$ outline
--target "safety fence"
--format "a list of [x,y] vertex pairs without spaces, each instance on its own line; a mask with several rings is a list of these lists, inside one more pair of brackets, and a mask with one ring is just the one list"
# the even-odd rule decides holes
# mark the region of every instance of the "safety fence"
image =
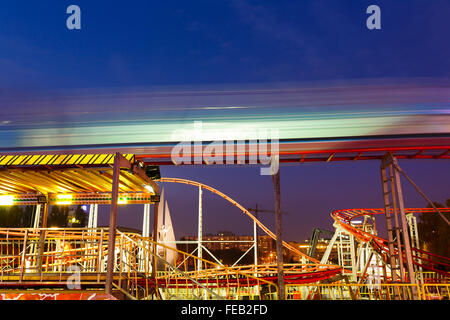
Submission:
[[415,284],[378,284],[374,285],[346,283],[333,283],[331,284],[308,284],[292,285],[288,284],[286,287],[286,298],[296,300],[450,300],[450,291],[449,284],[425,284],[421,285]]
[[[117,231],[114,251],[108,247],[109,234],[107,228],[90,229],[86,228],[0,228],[0,288],[30,288],[59,286],[64,287],[75,286],[77,278],[81,287],[104,287],[106,279],[108,253],[114,252],[113,287],[131,299],[248,299],[253,300],[278,299],[276,264],[226,267],[179,250],[168,245],[154,242],[137,234]],[[340,269],[332,269],[329,265],[311,264],[284,264],[286,299],[359,300],[378,300],[411,299],[436,300],[449,299],[449,284],[442,275],[430,272],[424,273],[424,279],[430,279],[422,285],[371,283],[335,283],[327,284],[319,282],[339,273]]]
[[[162,244],[153,242],[150,238],[144,238],[136,234],[117,231],[114,252],[113,287],[131,299],[240,299],[245,295],[251,294],[259,299],[270,299],[277,296],[275,282],[265,280],[235,268],[228,268]],[[0,228],[0,283],[2,287],[11,286],[36,286],[41,284],[67,286],[77,274],[80,286],[101,285],[105,283],[109,250],[108,246],[109,234],[106,228],[89,229],[73,228]]]

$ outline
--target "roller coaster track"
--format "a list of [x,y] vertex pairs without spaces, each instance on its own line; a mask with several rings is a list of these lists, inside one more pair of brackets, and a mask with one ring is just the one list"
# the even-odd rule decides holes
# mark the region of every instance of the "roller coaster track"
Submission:
[[[223,198],[231,203],[237,207],[245,214],[251,218],[265,233],[275,240],[276,238],[275,234],[272,232],[253,215],[245,208],[241,205],[228,196],[216,189],[202,183],[190,180],[177,178],[172,178],[162,177],[161,179],[155,181],[166,182],[179,183],[184,184],[191,185],[205,189]],[[314,263],[320,263],[319,261],[307,255],[284,241],[283,242],[283,246],[298,255],[304,257],[308,260]]]
[[[365,209],[348,209],[336,210],[332,212],[331,217],[344,229],[349,233],[355,236],[356,239],[365,243],[371,243],[375,251],[382,255],[389,255],[388,241],[385,239],[373,234],[364,231],[351,223],[354,219],[368,215],[386,214],[383,208],[367,208]],[[413,263],[417,266],[443,275],[446,277],[450,277],[450,272],[441,269],[449,270],[450,264],[450,259],[413,247],[411,249],[413,253]],[[406,214],[411,213],[424,213],[431,214],[437,212],[432,208],[408,208],[404,210]],[[439,212],[450,212],[450,208],[439,208]],[[397,247],[394,249],[398,252],[399,248]],[[404,256],[404,252],[402,249],[402,253]]]
[[[272,292],[276,292],[276,265],[268,265],[227,267],[172,248],[143,237],[137,234],[117,231],[114,286],[129,297],[139,299],[146,298],[157,290],[166,293],[165,297],[179,297],[183,299],[196,296],[195,292],[202,292],[218,299],[241,295],[243,291],[249,292],[256,287],[267,287]],[[80,267],[80,279],[83,286],[101,286],[105,276],[107,256],[111,253],[107,246],[108,233],[107,229],[47,228],[0,228],[0,236],[3,246],[0,258],[1,272],[0,284],[4,288],[64,287],[73,272],[74,265]],[[286,284],[299,284],[312,283],[329,278],[341,272],[341,267],[311,263],[312,264],[288,264],[284,265]],[[167,252],[177,252],[179,259],[173,266],[166,260]],[[42,258],[40,258],[36,245],[43,234],[44,235]],[[155,245],[164,251],[162,255],[152,252]],[[154,259],[158,260],[155,277],[152,268]],[[39,271],[38,262],[41,259],[43,268]],[[202,268],[198,268],[198,262],[201,262]]]
[[[276,265],[255,265],[231,267],[225,267],[190,254],[152,241],[137,234],[117,232],[118,241],[114,252],[129,252],[124,256],[120,253],[119,264],[120,274],[127,275],[132,285],[141,288],[146,288],[150,287],[173,291],[186,290],[194,287],[198,290],[208,290],[213,286],[218,290],[225,287],[227,291],[233,288],[260,286],[271,286],[276,289],[277,270]],[[19,280],[21,286],[27,286],[27,277],[31,279],[39,273],[37,262],[39,257],[35,247],[44,234],[45,250],[42,254],[42,260],[49,280],[46,282],[29,280],[28,285],[48,284],[51,279],[51,273],[59,272],[60,276],[55,285],[62,281],[61,275],[67,267],[76,264],[83,266],[83,272],[98,279],[103,277],[105,272],[104,263],[109,251],[106,245],[108,236],[108,230],[96,229],[59,229],[8,228],[0,230],[0,234],[15,251],[2,256],[0,260],[2,265],[2,285],[17,285],[16,280],[9,284],[7,279]],[[342,267],[336,265],[322,264],[317,260],[308,256],[284,241],[283,246],[311,263],[284,264],[285,284],[297,284],[314,283],[328,279],[342,272]],[[241,205],[223,193],[205,184],[184,179],[170,178],[161,178],[159,182],[167,182],[187,184],[205,189],[221,197],[230,202],[257,223],[259,227],[271,237],[276,240],[275,235],[246,209]],[[179,265],[171,265],[166,261],[165,256],[160,256],[151,250],[156,246],[166,252],[173,251],[184,258]],[[156,269],[159,274],[156,278],[151,271],[150,260],[158,260],[161,266]],[[185,261],[193,261],[195,267],[199,260],[204,267],[197,269]],[[26,263],[27,258],[34,261],[28,274]],[[71,245],[68,250],[61,248],[61,243]],[[130,272],[135,275],[130,277]]]

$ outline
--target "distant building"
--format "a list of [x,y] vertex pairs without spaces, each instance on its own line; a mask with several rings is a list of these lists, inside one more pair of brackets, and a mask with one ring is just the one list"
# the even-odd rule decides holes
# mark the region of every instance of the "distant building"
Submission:
[[[202,237],[202,242],[205,247],[212,251],[219,250],[224,250],[236,248],[242,251],[247,251],[254,243],[254,236],[244,235],[239,236],[229,231],[220,231],[215,235],[207,234]],[[258,259],[260,264],[276,263],[276,241],[267,235],[260,235],[258,238]],[[283,259],[285,263],[300,263],[302,258],[294,254],[289,250],[283,246]],[[316,254],[315,258],[319,260],[321,259],[330,241],[326,239],[320,239],[317,244],[316,249]],[[288,243],[306,255],[310,245],[308,240],[299,243],[292,241]],[[337,262],[337,255],[336,244],[331,252],[329,260]],[[189,241],[197,241],[197,236],[185,236],[182,240]]]
[[[316,247],[316,253],[314,257],[312,257],[318,260],[321,260],[329,244],[330,240],[322,238],[318,240]],[[302,252],[306,254],[307,254],[308,251],[310,246],[309,240],[300,243],[292,242],[288,243],[295,247]],[[329,260],[330,261],[336,261],[337,263],[337,248],[335,243],[330,253]],[[294,261],[296,262],[300,262],[302,258],[298,257],[293,257]]]
[[[203,245],[210,250],[223,250],[235,248],[239,249],[243,251],[247,251],[253,244],[253,236],[237,236],[233,233],[229,231],[221,231],[214,235],[209,234],[203,235],[202,240]],[[197,241],[197,236],[185,236],[183,240],[190,241]]]

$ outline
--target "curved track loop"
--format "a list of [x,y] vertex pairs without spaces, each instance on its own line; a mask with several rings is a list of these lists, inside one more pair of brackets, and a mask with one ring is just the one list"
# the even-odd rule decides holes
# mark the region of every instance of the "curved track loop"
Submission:
[[[385,214],[385,210],[382,208],[367,208],[363,209],[345,209],[332,211],[331,217],[343,228],[348,232],[352,234],[359,240],[365,242],[372,242],[374,249],[381,254],[389,254],[388,241],[385,239],[362,230],[356,226],[352,225],[351,221],[356,218],[369,215]],[[415,248],[411,248],[413,253],[413,263],[416,265],[428,270],[445,275],[446,277],[450,277],[450,272],[445,271],[440,269],[440,267],[447,268],[447,271],[450,266],[450,259],[428,252]],[[431,214],[437,212],[432,208],[408,208],[404,210],[406,214],[411,213],[427,213]],[[450,208],[439,208],[439,212],[450,212]],[[423,262],[428,262],[428,264],[424,264]],[[436,259],[437,259],[443,262],[436,261]],[[397,246],[394,250],[398,250]]]
[[[286,267],[287,265],[284,266],[285,273],[285,283],[308,283],[315,282],[333,277],[342,271],[342,267],[337,265],[322,264],[317,260],[307,255],[284,241],[282,243],[284,247],[312,262],[313,264],[305,265],[300,269],[293,271]],[[191,185],[205,189],[225,199],[237,207],[248,216],[268,235],[273,239],[276,240],[275,234],[271,231],[246,209],[241,205],[223,193],[207,185],[194,181],[176,178],[162,178],[158,181],[163,182],[171,182]],[[276,276],[267,276],[262,279],[273,281],[275,281]],[[269,273],[276,274],[276,269],[274,266],[272,272],[267,272]],[[260,266],[258,266],[258,274],[260,271]]]
[[[276,241],[276,236],[254,216],[246,209],[241,205],[228,196],[221,192],[209,186],[202,183],[185,179],[161,177],[160,179],[155,181],[176,183],[185,184],[191,185],[203,188],[225,199],[240,209],[244,213],[248,216],[268,235]],[[307,255],[294,247],[283,241],[283,246],[300,256],[304,257],[310,261],[319,265],[319,261]]]

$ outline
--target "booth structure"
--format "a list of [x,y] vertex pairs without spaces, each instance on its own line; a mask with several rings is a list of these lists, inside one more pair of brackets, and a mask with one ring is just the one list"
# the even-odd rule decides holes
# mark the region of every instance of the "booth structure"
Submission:
[[[115,244],[117,213],[117,206],[127,204],[146,204],[147,213],[149,204],[159,204],[159,187],[151,178],[154,168],[144,167],[141,162],[137,162],[133,154],[117,154],[54,154],[6,155],[0,156],[0,205],[7,206],[35,205],[33,229],[28,230],[23,234],[25,242],[22,252],[24,256],[27,252],[27,240],[34,250],[33,263],[35,273],[40,274],[40,280],[45,279],[45,274],[42,270],[45,258],[44,251],[48,251],[51,246],[51,240],[45,240],[54,230],[47,225],[49,205],[91,205],[88,226],[95,229],[90,231],[90,236],[96,232],[96,217],[99,204],[110,204],[110,222],[108,230],[108,248],[114,248]],[[106,293],[111,293],[114,263],[112,254],[107,260],[106,277]],[[27,259],[21,259],[24,265],[20,266],[19,282],[23,282],[27,277],[24,271],[31,270]],[[3,250],[14,249],[14,244],[8,243],[9,237],[14,234],[12,230],[6,230],[7,238]],[[5,266],[11,263],[7,258],[1,260]],[[30,241],[32,236],[40,237],[38,241]],[[55,250],[59,249],[57,243]],[[71,230],[76,233],[75,229]]]
[[[34,294],[33,299],[46,299],[48,290],[55,299],[208,299],[274,299],[282,297],[297,299],[335,298],[350,299],[429,299],[435,297],[448,297],[448,272],[436,268],[431,270],[442,275],[438,284],[424,282],[421,268],[417,274],[416,266],[422,268],[438,265],[434,258],[445,259],[420,250],[409,243],[410,232],[412,244],[418,243],[415,224],[412,232],[409,213],[420,211],[404,208],[399,173],[409,179],[391,154],[382,161],[382,181],[385,207],[380,209],[337,210],[332,216],[338,226],[336,237],[348,234],[350,249],[359,241],[361,250],[349,250],[350,264],[346,265],[343,251],[341,265],[334,265],[313,259],[285,242],[279,243],[304,258],[300,264],[228,266],[203,259],[201,251],[202,217],[202,190],[207,190],[227,200],[253,220],[254,228],[259,227],[274,239],[279,239],[244,207],[220,191],[198,182],[173,178],[161,178],[158,167],[145,163],[132,154],[106,154],[32,154],[0,155],[0,206],[36,206],[31,228],[0,228],[0,299],[27,299],[27,295]],[[159,239],[160,214],[153,214],[153,233],[150,232],[150,206],[154,204],[154,212],[159,213],[160,187],[156,182],[170,182],[186,184],[199,189],[199,235],[197,256],[179,250]],[[50,205],[64,206],[73,205],[90,205],[87,228],[56,228],[47,225]],[[117,217],[118,205],[144,204],[143,230],[141,235],[117,230]],[[392,229],[387,241],[377,237],[375,233],[352,225],[354,217],[372,218],[375,213],[384,213],[387,219],[393,218]],[[372,284],[363,283],[372,265],[372,257],[376,252],[384,262],[383,267],[390,270],[390,277],[385,274],[386,283],[377,284],[378,291],[374,293]],[[97,228],[98,204],[109,205],[109,227]],[[368,254],[367,259],[358,261],[354,254],[363,251]],[[426,209],[441,215],[450,209]],[[348,283],[346,268],[350,269],[354,283]],[[394,238],[394,231],[398,233],[401,228],[403,236]],[[286,286],[279,285],[280,271],[284,282]],[[429,200],[417,186],[413,184],[422,196]],[[400,266],[398,276],[391,271]],[[443,265],[450,265],[447,258]]]
[[[129,299],[170,299],[174,297],[185,299],[234,299],[246,294],[260,295],[260,286],[267,286],[270,297],[276,297],[276,284],[272,281],[257,277],[252,269],[229,268],[182,251],[158,241],[158,213],[153,216],[153,232],[150,232],[150,205],[154,204],[154,212],[159,212],[160,194],[159,186],[154,180],[160,180],[159,168],[151,165],[145,165],[132,154],[66,154],[0,155],[0,206],[36,206],[31,228],[0,228],[0,292],[0,299],[21,299],[33,293],[32,299],[49,298],[42,292],[50,290],[55,299],[70,299],[75,295],[73,290],[88,289],[87,293],[76,294],[76,299],[109,299],[118,296]],[[64,206],[73,205],[90,205],[87,228],[57,228],[47,225],[50,205]],[[143,230],[142,235],[117,230],[117,215],[118,205],[144,204]],[[97,228],[98,204],[109,205],[109,227]],[[274,272],[271,268],[266,267],[266,275]]]

